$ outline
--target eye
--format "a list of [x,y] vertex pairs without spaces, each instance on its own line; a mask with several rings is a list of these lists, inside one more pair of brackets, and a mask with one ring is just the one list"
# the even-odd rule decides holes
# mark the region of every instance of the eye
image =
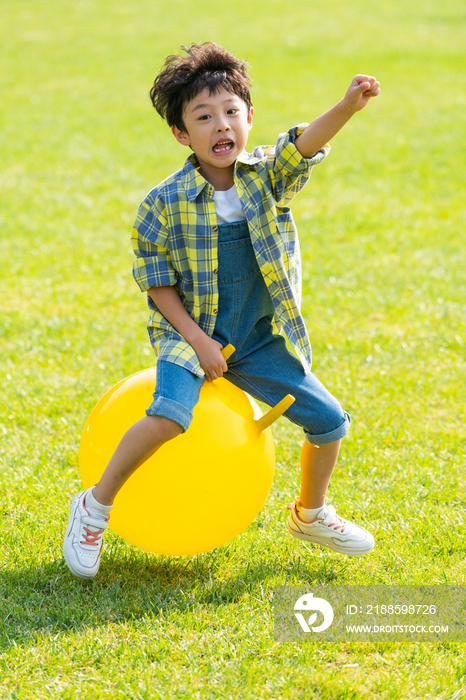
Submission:
[[236,108],[233,108],[229,109],[227,113],[230,114],[234,114],[238,112],[239,110]]
[[201,115],[203,116],[199,117],[199,120],[206,120],[210,119],[210,115]]

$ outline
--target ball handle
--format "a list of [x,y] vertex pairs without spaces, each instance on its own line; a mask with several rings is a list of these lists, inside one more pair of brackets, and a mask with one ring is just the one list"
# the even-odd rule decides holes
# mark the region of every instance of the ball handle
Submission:
[[[259,419],[255,420],[254,422],[260,432],[264,431],[267,428],[276,420],[294,403],[295,399],[292,395],[288,394],[276,405]],[[226,361],[235,351],[235,347],[231,344],[229,344],[222,349],[221,352]]]
[[294,403],[295,399],[292,395],[288,394],[277,404],[273,407],[265,414],[259,419],[255,421],[255,423],[259,431],[263,431],[267,428],[276,420]]
[[232,344],[228,344],[228,345],[223,348],[222,348],[221,352],[224,357],[225,360],[229,360],[227,359],[235,352],[235,348]]

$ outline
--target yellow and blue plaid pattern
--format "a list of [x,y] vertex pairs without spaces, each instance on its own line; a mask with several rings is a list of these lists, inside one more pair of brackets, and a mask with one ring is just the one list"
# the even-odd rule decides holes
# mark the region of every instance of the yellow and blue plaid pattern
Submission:
[[[133,264],[133,275],[142,292],[152,287],[175,285],[186,310],[207,335],[212,336],[218,311],[217,259],[218,229],[212,186],[200,175],[195,154],[191,154],[182,168],[149,192],[139,209],[132,233],[132,244],[136,258]],[[250,154],[244,151],[235,164],[234,181],[246,216],[257,261],[275,306],[274,331],[279,333],[283,329],[307,373],[311,370],[311,347],[308,334],[300,312],[301,290],[301,263],[297,230],[288,204],[309,179],[312,168],[326,157],[331,147],[327,145],[310,159],[303,158],[293,143],[307,125],[303,124],[279,135],[276,146],[259,146]],[[148,295],[148,304],[151,310],[148,326],[151,343],[158,358],[173,362],[202,377],[204,373],[193,348],[162,315]]]

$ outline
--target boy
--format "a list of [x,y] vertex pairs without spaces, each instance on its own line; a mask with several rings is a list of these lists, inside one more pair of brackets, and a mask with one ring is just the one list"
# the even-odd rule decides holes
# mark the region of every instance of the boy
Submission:
[[[188,429],[203,381],[223,376],[258,399],[272,406],[290,392],[297,400],[283,415],[304,428],[305,438],[301,456],[301,493],[289,507],[288,530],[293,537],[321,544],[347,555],[363,555],[374,547],[373,535],[337,515],[324,501],[342,439],[349,429],[350,417],[311,372],[311,347],[300,309],[300,260],[297,234],[288,203],[309,179],[312,167],[323,160],[329,151],[328,141],[381,90],[373,76],[356,75],[342,101],[309,125],[297,126],[279,137],[276,146],[257,147],[251,155],[244,151],[253,117],[246,64],[212,42],[183,47],[187,56],[169,56],[150,93],[154,107],[167,120],[177,141],[193,151],[182,168],[151,191],[139,209],[132,240],[136,258],[132,272],[141,290],[147,292],[151,316],[147,327],[157,358],[157,383],[154,399],[145,416],[124,435],[98,484],[73,498],[64,546],[65,559],[72,573],[83,578],[92,578],[99,568],[103,536],[115,496],[131,474],[165,442]],[[189,517],[189,503],[180,503],[173,517]],[[236,348],[227,365],[221,351],[229,343]],[[276,332],[283,328],[297,355],[288,351],[284,337]],[[219,510],[218,517],[229,517]]]

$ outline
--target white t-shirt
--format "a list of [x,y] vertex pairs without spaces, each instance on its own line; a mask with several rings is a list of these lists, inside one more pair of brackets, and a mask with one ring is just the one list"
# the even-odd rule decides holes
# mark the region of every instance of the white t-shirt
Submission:
[[231,223],[246,220],[246,217],[241,202],[237,193],[235,185],[228,190],[224,191],[214,191],[214,199],[216,210],[218,224]]

